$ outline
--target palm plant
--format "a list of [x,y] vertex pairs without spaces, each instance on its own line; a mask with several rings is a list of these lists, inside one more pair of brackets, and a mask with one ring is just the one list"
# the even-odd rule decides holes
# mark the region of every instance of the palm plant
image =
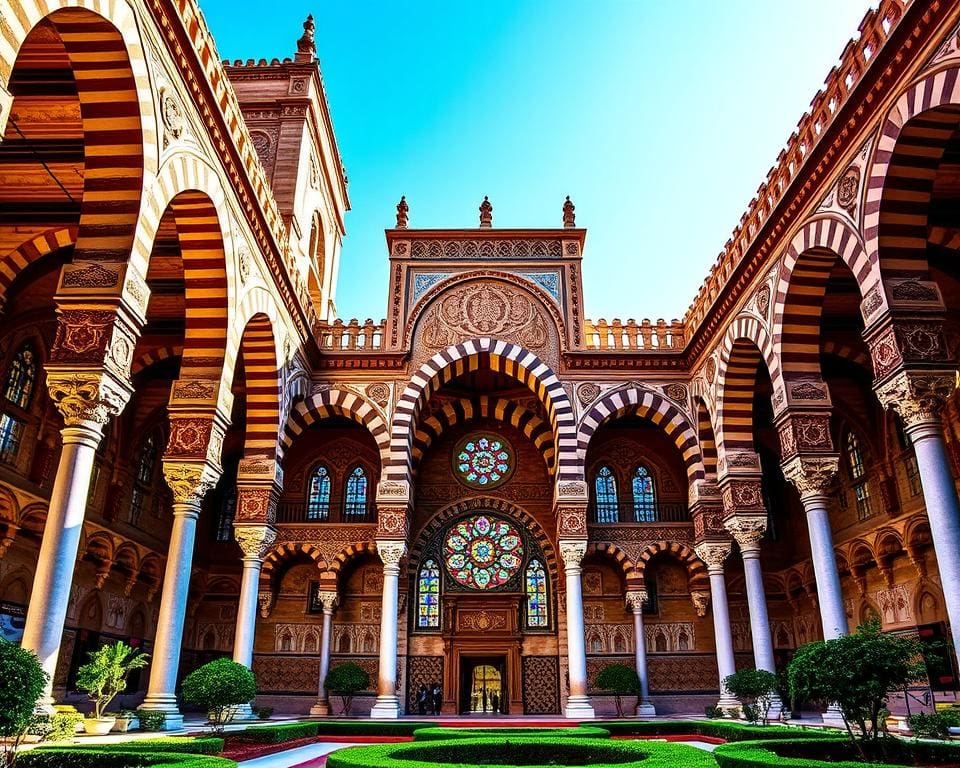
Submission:
[[127,676],[133,671],[142,668],[148,664],[149,658],[148,654],[138,651],[120,640],[111,645],[106,645],[90,653],[91,661],[78,668],[76,685],[79,690],[86,691],[94,704],[94,718],[103,720],[103,714],[110,702],[125,689]]

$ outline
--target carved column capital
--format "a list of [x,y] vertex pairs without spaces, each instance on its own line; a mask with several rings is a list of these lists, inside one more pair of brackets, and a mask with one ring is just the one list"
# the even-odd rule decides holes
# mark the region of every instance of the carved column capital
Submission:
[[175,505],[189,505],[197,507],[208,492],[215,487],[220,474],[218,470],[205,463],[176,462],[164,459],[163,464],[164,477],[173,494]]
[[691,597],[697,616],[701,618],[705,617],[709,608],[710,598],[710,592],[706,591],[696,590],[690,593]]
[[66,427],[83,426],[100,430],[116,415],[122,411],[134,391],[130,382],[119,378],[103,370],[66,370],[49,367],[46,372],[47,384],[51,399],[62,416]]
[[797,455],[782,464],[785,479],[796,487],[802,500],[804,497],[824,495],[829,491],[835,480],[839,469],[839,455],[825,455],[809,456]]
[[644,604],[648,597],[647,589],[638,589],[634,590],[626,591],[625,600],[626,607],[634,613],[641,612]]
[[339,599],[337,591],[330,591],[320,589],[316,595],[317,601],[321,604],[324,613],[332,613],[335,608],[337,607]]
[[579,568],[581,562],[586,553],[587,543],[585,540],[559,540],[559,550],[566,569]]
[[388,568],[394,568],[398,569],[400,562],[406,553],[406,542],[395,540],[386,540],[376,539],[377,552],[384,565],[385,570]]
[[234,529],[234,536],[244,555],[244,559],[257,560],[262,560],[276,540],[277,532],[273,527],[266,525],[236,525]]
[[956,373],[952,371],[901,371],[875,389],[878,399],[884,407],[894,410],[901,418],[907,428],[926,423],[939,423],[940,412],[957,385]]
[[698,557],[708,566],[708,570],[723,569],[724,562],[729,555],[732,549],[732,543],[725,541],[706,541],[695,546],[695,551]]
[[767,527],[766,515],[744,514],[738,514],[725,519],[724,526],[737,542],[742,552],[747,553],[759,552],[760,544]]

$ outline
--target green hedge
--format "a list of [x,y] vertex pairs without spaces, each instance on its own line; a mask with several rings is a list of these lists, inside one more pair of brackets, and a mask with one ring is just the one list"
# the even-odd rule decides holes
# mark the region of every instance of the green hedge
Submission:
[[218,757],[187,754],[144,752],[133,751],[129,746],[128,751],[114,750],[79,749],[66,747],[37,749],[21,753],[17,758],[17,768],[237,768],[234,761]]
[[722,738],[728,741],[831,738],[835,739],[838,735],[836,730],[810,729],[786,726],[759,726],[720,720],[698,720],[676,721],[597,721],[591,724],[604,729],[614,736],[630,735],[643,736],[697,735]]
[[[710,753],[687,745],[651,742],[612,741],[599,739],[550,739],[529,737],[511,740],[467,739],[429,743],[383,744],[353,747],[335,751],[328,756],[326,768],[468,768],[472,765],[496,765],[502,768],[513,768],[508,759],[519,760],[519,765],[577,765],[606,764],[626,768],[717,768]],[[557,754],[549,755],[548,748],[553,748]],[[567,756],[566,762],[554,758]]]
[[412,736],[417,729],[437,727],[437,723],[420,721],[385,721],[363,720],[361,721],[318,721],[319,735],[340,736]]
[[228,734],[228,738],[257,743],[270,744],[277,744],[290,741],[317,736],[319,731],[318,723],[306,721],[264,726],[257,726],[249,727],[239,732]]
[[492,738],[515,737],[513,738],[531,737],[558,738],[562,739],[577,738],[588,738],[609,739],[611,733],[605,729],[591,726],[582,725],[578,727],[562,728],[511,727],[439,728],[419,728],[413,734],[415,741],[434,741],[459,739]]
[[[170,753],[204,755],[216,755],[223,751],[225,739],[217,737],[191,737],[174,737],[152,738],[109,744],[88,744],[82,743],[57,749],[67,749],[104,752],[128,752],[133,751],[155,753]],[[48,747],[40,747],[38,751],[46,751]]]
[[890,739],[882,743],[885,760],[894,760],[898,762],[870,763],[859,762],[856,750],[848,739],[835,737],[831,739],[798,739],[787,741],[748,741],[720,745],[713,753],[719,766],[723,768],[776,768],[780,766],[800,768],[901,768],[919,762],[925,764],[960,765],[960,746],[945,743],[908,741],[900,739]]

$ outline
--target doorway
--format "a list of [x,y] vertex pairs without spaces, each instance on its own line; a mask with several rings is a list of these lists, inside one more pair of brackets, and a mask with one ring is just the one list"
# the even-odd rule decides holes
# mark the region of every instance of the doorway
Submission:
[[484,658],[461,658],[461,693],[460,710],[461,714],[486,715],[498,715],[507,713],[510,696],[505,696],[505,657],[486,657]]

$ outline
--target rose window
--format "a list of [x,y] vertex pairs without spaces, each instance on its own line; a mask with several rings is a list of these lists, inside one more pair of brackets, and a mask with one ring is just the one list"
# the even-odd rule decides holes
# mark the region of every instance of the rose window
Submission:
[[511,523],[481,514],[462,520],[450,529],[444,541],[444,559],[448,572],[455,581],[465,587],[477,589],[492,589],[503,585],[520,569],[523,559],[523,545],[519,532]]
[[458,443],[454,455],[454,471],[459,480],[470,487],[479,488],[493,488],[499,486],[508,479],[513,470],[515,462],[512,449],[507,442],[498,436],[486,434],[475,434],[465,438]]

